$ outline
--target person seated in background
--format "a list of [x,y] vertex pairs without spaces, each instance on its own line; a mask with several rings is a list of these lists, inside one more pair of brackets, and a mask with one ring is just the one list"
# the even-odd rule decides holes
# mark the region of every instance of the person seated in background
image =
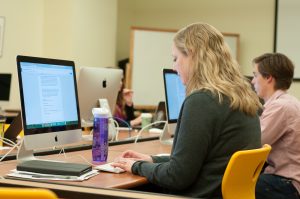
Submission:
[[253,84],[258,96],[264,100],[264,108],[260,120],[262,135],[262,144],[268,144],[272,146],[272,149],[267,160],[268,165],[260,176],[256,186],[256,199],[299,199],[300,185],[300,103],[298,99],[287,93],[293,80],[294,70],[294,66],[291,60],[283,54],[277,53],[267,53],[253,59],[253,71],[254,76],[251,83]]
[[174,66],[186,88],[186,97],[181,108],[170,156],[152,156],[132,151],[125,151],[112,164],[136,175],[145,176],[151,185],[155,186],[156,192],[160,191],[166,193],[191,197],[212,198],[222,198],[221,185],[223,175],[232,154],[239,150],[261,148],[261,138],[259,120],[257,112],[261,105],[257,96],[239,70],[239,66],[231,54],[222,34],[211,25],[203,23],[194,23],[178,31],[174,37],[172,51]]
[[124,88],[122,81],[121,84],[121,88],[118,94],[117,99],[117,100],[114,112],[114,118],[117,120],[120,127],[128,127],[128,124],[130,127],[134,127],[137,126],[141,124],[141,116],[135,117],[134,110],[133,101],[132,99],[133,95],[133,91],[128,89]]

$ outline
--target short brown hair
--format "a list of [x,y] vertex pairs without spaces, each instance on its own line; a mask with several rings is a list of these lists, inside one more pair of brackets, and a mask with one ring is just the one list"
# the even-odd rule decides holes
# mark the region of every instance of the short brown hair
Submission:
[[253,59],[253,63],[257,64],[258,68],[258,70],[264,78],[270,76],[274,77],[276,81],[275,84],[275,88],[276,90],[281,89],[285,89],[283,90],[289,89],[290,86],[292,82],[294,74],[294,66],[292,62],[286,55],[279,53],[266,53]]

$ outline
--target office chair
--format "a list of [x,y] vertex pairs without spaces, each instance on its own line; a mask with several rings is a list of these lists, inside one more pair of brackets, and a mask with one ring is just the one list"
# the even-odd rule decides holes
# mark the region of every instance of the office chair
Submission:
[[271,145],[265,144],[262,148],[249,150],[244,150],[235,152],[232,156],[228,164],[223,177],[222,182],[222,191],[223,199],[255,199],[255,189],[256,183],[265,162],[271,149]]
[[0,188],[0,198],[19,199],[58,199],[54,192],[51,191],[46,189],[34,188],[6,188],[2,187],[4,188]]

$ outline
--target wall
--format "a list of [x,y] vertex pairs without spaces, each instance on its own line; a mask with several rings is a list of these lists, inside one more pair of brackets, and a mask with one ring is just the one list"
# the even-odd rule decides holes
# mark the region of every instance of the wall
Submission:
[[73,38],[72,43],[74,44],[73,49],[73,53],[78,66],[92,66],[101,67],[112,66],[116,66],[116,46],[117,24],[117,0],[70,0],[75,3],[73,3],[73,9],[74,15],[72,19],[72,24]]
[[[299,39],[300,27],[298,26],[300,15],[299,13],[300,3],[298,0],[278,0],[279,3],[278,8],[277,41],[277,52],[281,52],[289,56],[295,65],[295,72],[294,77],[300,79],[300,66],[299,49],[299,44],[300,40]],[[299,80],[293,83],[289,92],[293,94],[300,99],[300,82]]]
[[0,72],[8,72],[13,73],[12,88],[9,104],[0,104],[5,108],[20,108],[19,92],[15,58],[18,54],[49,57],[74,60],[77,66],[114,66],[116,62],[115,58],[116,50],[117,3],[117,0],[21,0],[0,0],[0,16],[6,16],[4,37],[3,54],[0,58]]
[[[180,0],[127,0],[118,0],[118,31],[117,56],[118,60],[129,57],[129,50],[130,26],[135,26],[170,29],[179,29],[190,23],[200,21],[209,23],[214,26],[222,32],[240,33],[240,63],[242,71],[245,75],[252,75],[252,67],[251,62],[254,57],[266,52],[273,52],[275,15],[275,0],[254,0],[250,1],[230,0],[223,1],[211,0],[188,0],[184,1]],[[300,83],[298,81],[291,86],[290,92],[300,99]]]
[[77,66],[96,66],[100,67],[109,66],[115,66],[116,42],[117,7],[117,0],[45,0],[45,21],[47,24],[45,28],[45,53],[52,57],[63,57],[74,60]]
[[21,54],[27,54],[39,56],[43,55],[43,38],[44,40],[43,31],[44,12],[43,5],[44,1],[38,0],[0,0],[0,15],[5,17],[3,52],[2,56],[0,58],[0,72],[12,73],[12,84],[10,98],[10,102],[3,104],[4,108],[20,108],[18,80],[16,66],[16,55]]
[[[209,23],[214,26],[222,32],[240,33],[240,63],[245,74],[252,74],[251,62],[252,58],[264,52],[269,52],[273,50],[274,15],[275,0],[269,0],[262,1],[258,0],[249,1],[231,0],[224,1],[208,0],[187,0],[183,2],[180,0],[163,0],[165,1],[155,0],[150,1],[144,0],[120,0],[118,13],[123,15],[118,17],[118,32],[122,32],[122,35],[117,35],[127,41],[126,45],[124,43],[118,43],[118,48],[117,58],[123,58],[129,55],[129,39],[124,37],[129,30],[129,27],[124,27],[124,24],[129,24],[133,26],[137,26],[159,28],[179,29],[190,23],[201,21]],[[126,17],[127,12],[130,15],[135,15],[130,17]],[[132,5],[130,10],[127,5]],[[131,23],[127,22],[131,19]]]
[[276,51],[289,55],[289,58],[294,61],[295,67],[295,72],[294,77],[300,79],[300,62],[299,51],[300,37],[299,39],[300,31],[300,26],[298,26],[300,18],[300,0],[278,0],[277,23],[277,30],[276,47]]
[[[240,34],[240,62],[243,73],[250,76],[252,72],[251,61],[253,57],[273,50],[274,12],[275,0],[254,0],[250,1],[230,0],[225,1],[207,0],[189,0],[183,1],[177,0],[64,0],[0,0],[0,16],[5,16],[5,26],[3,50],[3,54],[0,58],[0,72],[13,72],[12,89],[9,104],[4,105],[9,108],[20,108],[15,56],[19,54],[51,57],[75,60],[77,66],[114,66],[117,60],[129,57],[130,26],[135,26],[178,29],[187,24],[197,21],[204,21],[213,25],[223,32],[232,32]],[[300,82],[295,82],[292,87],[290,92],[300,98]]]

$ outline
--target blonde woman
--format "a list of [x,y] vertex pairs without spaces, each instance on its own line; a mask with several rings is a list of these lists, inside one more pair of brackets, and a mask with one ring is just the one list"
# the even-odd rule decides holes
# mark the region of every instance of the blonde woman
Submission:
[[178,73],[187,90],[186,97],[181,109],[170,156],[151,156],[132,151],[125,151],[113,164],[137,175],[145,176],[149,182],[167,193],[192,197],[211,198],[222,198],[221,189],[222,177],[231,155],[238,150],[251,149],[261,147],[260,132],[260,126],[257,112],[261,105],[258,98],[247,81],[240,72],[238,63],[233,59],[221,33],[210,25],[203,23],[194,23],[180,30],[175,36],[172,52],[174,60],[174,68]]

